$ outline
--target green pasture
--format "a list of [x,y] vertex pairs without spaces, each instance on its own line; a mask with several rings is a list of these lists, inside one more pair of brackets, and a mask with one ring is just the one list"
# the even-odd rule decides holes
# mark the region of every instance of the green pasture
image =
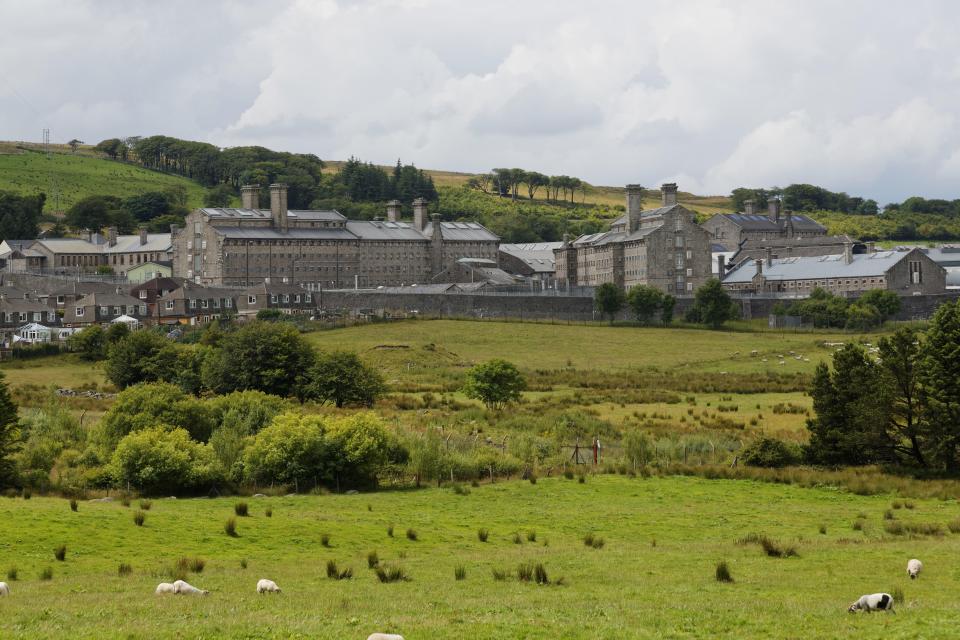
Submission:
[[[373,631],[400,632],[409,640],[472,638],[879,638],[951,637],[959,627],[960,537],[944,527],[960,514],[956,503],[915,499],[912,509],[890,510],[898,522],[939,524],[944,534],[911,538],[884,533],[884,513],[891,508],[891,497],[862,497],[831,489],[807,489],[746,481],[589,476],[584,484],[556,477],[479,486],[464,496],[445,488],[344,495],[248,498],[251,517],[237,518],[239,538],[227,537],[222,528],[237,499],[154,499],[142,528],[132,522],[136,504],[81,502],[75,513],[63,498],[0,499],[0,571],[16,565],[20,579],[11,582],[11,597],[0,599],[0,637],[35,638],[364,638]],[[208,597],[154,596],[155,584],[171,579],[167,569],[180,557],[203,558],[207,567],[187,580],[212,592]],[[850,615],[845,609],[859,594],[898,589],[905,594],[896,614]],[[563,578],[561,586],[493,580],[493,569],[513,573],[526,562],[543,564],[551,581]],[[382,585],[367,567],[367,553],[375,549],[383,563],[404,568],[410,581]],[[757,545],[736,543],[751,533],[767,535],[783,546],[795,546],[800,557],[768,558]],[[355,572],[351,580],[327,579],[324,565],[331,559]],[[255,583],[266,576],[285,590],[278,596],[257,596]],[[927,565],[919,581],[907,580],[904,565],[913,556]],[[735,583],[715,582],[715,565],[728,561]],[[605,541],[601,549],[587,548],[581,540],[589,532]],[[67,546],[66,561],[56,562],[52,551]],[[131,564],[132,575],[118,577],[119,563]],[[52,581],[37,577],[45,567],[53,568]],[[486,544],[477,539],[478,528],[490,530]],[[453,578],[458,565],[467,571],[464,581]],[[405,538],[408,527],[417,531],[417,541]],[[862,513],[863,530],[852,529]]]
[[[201,185],[188,179],[145,169],[120,162],[101,159],[80,154],[52,153],[48,156],[40,151],[24,151],[19,153],[0,153],[0,190],[7,190],[22,194],[47,193],[45,212],[58,213],[65,211],[78,200],[91,195],[110,195],[125,197],[152,191],[162,191],[178,186],[187,190],[187,207],[193,208],[201,206],[205,189]],[[54,198],[54,191],[59,192],[59,207]]]

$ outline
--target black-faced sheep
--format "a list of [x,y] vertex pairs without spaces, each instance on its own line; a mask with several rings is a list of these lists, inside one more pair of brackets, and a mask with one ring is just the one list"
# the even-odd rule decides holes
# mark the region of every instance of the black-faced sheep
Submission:
[[875,593],[862,596],[849,607],[848,611],[854,613],[859,610],[863,610],[869,613],[876,610],[883,610],[895,613],[893,609],[894,605],[894,599],[890,594],[884,593]]

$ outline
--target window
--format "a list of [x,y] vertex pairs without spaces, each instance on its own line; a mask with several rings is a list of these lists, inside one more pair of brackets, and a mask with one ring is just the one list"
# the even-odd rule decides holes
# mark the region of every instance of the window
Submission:
[[124,309],[120,306],[115,306],[113,309],[113,314],[118,316],[122,314],[122,309]]
[[165,301],[165,309],[168,310],[173,310],[174,308],[174,301],[172,300],[167,300],[169,301]]
[[675,237],[675,246],[678,248],[682,248],[684,245],[684,237],[679,235]]
[[101,306],[100,309],[100,313],[103,317],[109,315],[109,308],[105,306]]
[[692,282],[688,282],[687,285],[687,290],[688,292],[692,292],[693,290],[693,284]]
[[213,299],[213,308],[215,308],[219,309],[220,307],[220,299]]
[[145,290],[140,290],[139,293],[139,299],[143,300],[147,299],[147,291]]
[[225,308],[232,308],[232,300],[231,298],[227,298],[224,300],[224,304]]
[[692,268],[688,268],[686,271],[687,278],[688,277],[692,277],[693,275],[693,270]]
[[141,315],[145,316],[147,312],[147,308],[146,305],[140,305],[139,310]]
[[207,299],[203,299],[202,301],[201,299],[201,306],[203,309],[207,309],[209,306],[209,302]]
[[271,294],[270,299],[271,303],[276,304],[278,301],[278,296],[274,294]]
[[76,307],[75,310],[75,315],[79,317],[84,315],[84,308],[82,307]]
[[196,309],[197,307],[197,303],[196,299],[189,299],[189,308],[192,309]]
[[922,284],[922,276],[921,263],[918,259],[918,261],[909,261],[910,281],[911,284]]
[[300,296],[298,293],[296,296],[295,294],[294,301],[295,303],[299,303],[300,301]]
[[289,303],[290,299],[289,298],[289,294],[284,294],[282,298],[282,301],[285,303]]
[[248,304],[253,305],[257,304],[257,299],[255,295],[249,295],[248,298]]
[[56,301],[57,304],[60,305],[64,304],[66,298],[62,295],[58,295]]

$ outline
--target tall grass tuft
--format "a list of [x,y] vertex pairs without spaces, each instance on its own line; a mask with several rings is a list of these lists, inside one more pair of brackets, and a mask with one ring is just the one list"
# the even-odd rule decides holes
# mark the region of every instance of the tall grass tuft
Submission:
[[534,567],[534,578],[535,582],[539,585],[546,585],[550,584],[550,582],[545,568],[542,563],[537,563]]
[[174,574],[184,574],[189,571],[195,573],[202,573],[205,567],[206,561],[201,558],[194,558],[182,557],[177,559],[174,565]]
[[322,534],[320,539],[321,543],[322,546],[328,548],[330,547],[330,535],[325,533],[323,534]]
[[136,525],[142,527],[145,521],[146,514],[142,511],[139,510],[134,513],[133,519]]
[[120,563],[118,567],[118,576],[123,577],[130,575],[133,571],[132,566],[126,563]]
[[247,517],[249,514],[248,504],[245,502],[239,502],[234,505],[234,510],[236,515],[240,517]]
[[353,572],[352,568],[348,567],[341,570],[333,559],[327,561],[326,566],[326,574],[329,579],[340,580],[349,579],[353,577]]
[[152,500],[143,499],[139,501],[139,508],[144,511],[149,511],[152,506]]
[[464,580],[466,577],[466,571],[465,566],[459,565],[455,567],[454,572],[455,580],[460,581]]
[[240,565],[241,569],[247,569],[248,567],[248,560],[244,558],[240,560]]
[[883,516],[884,520],[894,520],[895,518],[893,511],[888,509],[884,511]]
[[380,565],[375,568],[375,572],[378,579],[381,583],[390,583],[404,581],[409,581],[410,579],[403,568],[398,566],[389,567],[391,566]]
[[239,537],[236,528],[236,519],[232,517],[227,519],[224,525],[224,531],[228,536],[233,537]]
[[8,568],[6,575],[7,580],[12,581],[17,581],[18,577],[18,570],[16,566]]
[[536,542],[537,538],[537,536],[536,531],[532,530],[528,531],[526,537],[529,542]]
[[32,492],[28,489],[24,489],[21,494],[23,499],[26,500],[30,500],[32,496]]
[[865,519],[857,518],[852,525],[852,529],[858,531],[863,531],[865,522]]
[[905,598],[903,590],[901,586],[898,585],[891,589],[890,594],[893,598],[895,605],[899,605],[901,606],[905,603]]
[[47,581],[52,580],[53,576],[53,569],[50,567],[45,567],[40,573],[38,578],[42,581]]
[[480,528],[477,532],[477,537],[480,542],[487,542],[489,535],[489,531],[485,528]]
[[758,544],[763,550],[767,556],[780,558],[795,557],[800,557],[795,547],[791,545],[782,545],[765,535],[751,533],[737,540],[738,545]]
[[533,575],[534,569],[532,564],[527,563],[523,563],[518,566],[517,571],[517,579],[522,582],[528,582],[533,579]]
[[373,569],[379,565],[379,557],[377,551],[373,550],[373,551],[368,552],[367,557],[368,568]]
[[76,512],[78,511],[78,504],[76,500],[71,498],[70,503],[70,507],[71,511]]
[[507,580],[510,576],[510,572],[505,570],[494,568],[492,572],[493,579],[496,581],[502,581]]
[[54,554],[57,561],[61,561],[61,562],[65,561],[67,549],[65,545],[61,545],[54,550]]
[[520,544],[523,542],[519,533],[514,533],[512,536],[512,542],[515,544]]
[[265,509],[264,515],[269,518],[272,517],[273,513],[272,508],[269,507]]
[[715,579],[719,582],[726,583],[730,583],[734,582],[727,563],[726,561],[721,561],[716,565],[715,574]]
[[392,524],[387,527],[387,533],[388,537],[393,538],[394,536],[394,527]]
[[129,496],[125,495],[121,497],[121,505],[125,507],[129,507],[131,502]]
[[406,538],[411,541],[416,541],[418,540],[418,536],[417,532],[413,529],[409,527],[406,531]]
[[822,524],[819,527],[819,533],[822,535],[826,535],[827,531],[827,529],[826,525]]
[[605,543],[604,539],[600,537],[596,536],[592,533],[589,533],[584,536],[583,541],[586,547],[590,547],[596,549],[601,549],[604,547]]
[[947,527],[950,532],[955,534],[960,533],[960,518],[957,518],[947,523]]
[[463,496],[471,494],[470,488],[464,485],[457,483],[452,486],[452,491],[457,495],[461,495]]

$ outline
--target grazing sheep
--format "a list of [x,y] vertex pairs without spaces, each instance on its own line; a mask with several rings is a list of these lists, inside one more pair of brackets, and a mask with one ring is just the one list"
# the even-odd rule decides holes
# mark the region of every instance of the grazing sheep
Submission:
[[0,582],[0,596],[9,596],[10,594],[10,590],[8,584],[5,582]]
[[875,593],[862,596],[849,607],[848,611],[854,613],[858,610],[864,610],[869,613],[875,610],[885,610],[894,613],[894,599],[890,594],[884,593]]
[[911,579],[916,579],[923,568],[923,565],[921,561],[917,559],[912,559],[908,561],[907,568],[907,573]]
[[208,595],[209,591],[196,588],[182,580],[178,580],[173,583],[174,593],[182,595]]
[[170,583],[160,583],[155,590],[155,594],[158,595],[170,593],[176,593],[175,589],[174,584]]
[[367,640],[404,640],[403,636],[396,634],[374,633],[368,636]]
[[258,581],[256,588],[257,593],[281,593],[281,590],[275,582],[271,580],[266,579],[262,579]]
[[252,496],[254,498],[263,498],[267,497],[266,495],[261,493],[257,493]]

